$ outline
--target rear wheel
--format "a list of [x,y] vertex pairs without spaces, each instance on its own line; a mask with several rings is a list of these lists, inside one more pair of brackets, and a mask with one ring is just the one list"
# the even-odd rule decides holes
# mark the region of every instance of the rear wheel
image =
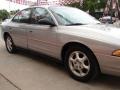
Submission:
[[15,53],[16,49],[16,48],[10,35],[7,35],[5,38],[5,42],[7,51],[10,53]]
[[91,79],[95,78],[99,73],[99,67],[95,57],[93,55],[88,49],[76,46],[75,47],[71,47],[67,52],[65,58],[65,64],[68,71],[70,75],[73,78],[80,81],[85,82],[89,81]]

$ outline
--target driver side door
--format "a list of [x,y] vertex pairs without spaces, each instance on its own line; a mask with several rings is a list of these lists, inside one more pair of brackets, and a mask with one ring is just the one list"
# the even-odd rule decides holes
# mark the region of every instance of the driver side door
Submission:
[[50,26],[49,24],[45,23],[40,23],[41,20],[46,19],[50,21],[51,23],[55,23],[54,22],[51,16],[47,10],[43,8],[37,7],[39,8],[34,8],[32,12],[31,19],[31,24],[29,28],[28,37],[28,48],[36,51],[44,53],[48,55],[57,56],[55,55],[56,53],[56,47],[57,49],[56,43],[57,39],[56,37],[56,33],[57,27],[55,26]]

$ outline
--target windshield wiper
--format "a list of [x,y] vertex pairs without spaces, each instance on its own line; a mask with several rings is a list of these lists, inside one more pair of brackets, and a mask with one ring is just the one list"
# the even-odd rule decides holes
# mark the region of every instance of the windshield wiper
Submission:
[[85,25],[81,23],[73,23],[71,24],[67,24],[66,26],[78,25]]

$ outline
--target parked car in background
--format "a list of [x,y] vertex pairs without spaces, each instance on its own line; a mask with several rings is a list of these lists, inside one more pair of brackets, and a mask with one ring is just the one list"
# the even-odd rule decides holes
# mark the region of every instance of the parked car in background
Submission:
[[105,23],[110,24],[114,24],[112,23],[116,22],[116,18],[114,17],[109,16],[105,16],[99,19],[102,23],[107,24]]
[[16,52],[16,48],[20,47],[31,50],[43,53],[58,59],[59,60],[63,61],[67,70],[71,77],[77,80],[85,82],[90,80],[98,76],[101,72],[107,74],[116,75],[120,76],[120,30],[117,28],[112,27],[102,24],[97,20],[93,17],[86,13],[76,8],[60,6],[50,6],[48,7],[35,7],[27,8],[23,10],[18,12],[12,19],[2,23],[2,35],[5,42],[6,48],[9,53],[14,53]]
[[113,26],[120,28],[120,20],[117,20],[117,21],[113,23]]

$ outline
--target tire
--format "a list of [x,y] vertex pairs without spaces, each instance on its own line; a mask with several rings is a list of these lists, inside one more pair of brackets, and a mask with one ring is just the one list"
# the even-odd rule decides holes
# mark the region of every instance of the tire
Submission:
[[10,35],[6,35],[5,39],[5,43],[7,51],[12,54],[13,53],[17,52],[16,51],[16,48]]
[[68,72],[73,79],[83,82],[87,82],[91,80],[96,78],[99,74],[100,72],[99,65],[95,57],[91,51],[85,47],[82,47],[77,45],[75,46],[73,48],[73,46],[69,48],[70,49],[66,52],[65,57],[65,65]]

